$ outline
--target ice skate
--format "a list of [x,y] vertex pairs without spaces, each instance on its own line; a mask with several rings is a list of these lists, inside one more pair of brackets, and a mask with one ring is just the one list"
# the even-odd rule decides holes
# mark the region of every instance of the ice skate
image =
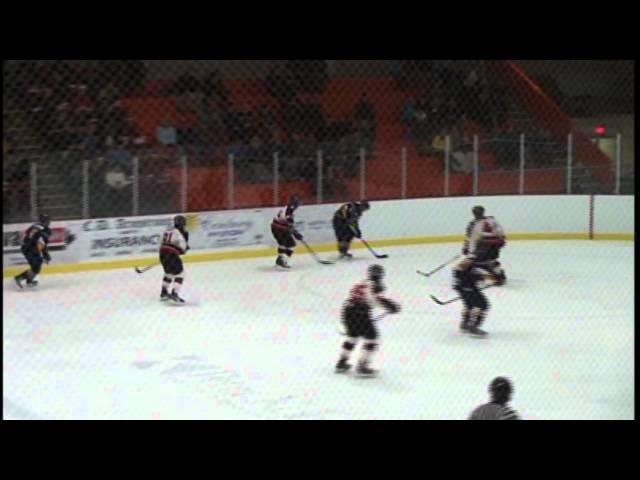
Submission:
[[478,338],[482,338],[487,336],[488,334],[487,332],[479,328],[474,326],[475,327],[471,327],[468,329],[468,333]]
[[18,275],[14,277],[14,279],[19,288],[24,288],[21,282],[22,279],[20,275]]
[[349,371],[351,367],[351,366],[347,361],[347,359],[341,358],[337,364],[336,363],[335,372],[338,373],[345,373]]
[[187,302],[176,293],[178,292],[173,291],[170,295],[170,300],[177,304],[184,304]]
[[164,287],[162,287],[162,289],[160,299],[162,301],[166,301],[171,299],[171,295],[168,290]]
[[358,366],[356,371],[359,377],[371,377],[376,376],[378,372],[375,370],[371,369],[367,363],[361,362]]
[[278,256],[276,260],[276,265],[282,268],[288,269],[291,268],[284,257],[280,256]]

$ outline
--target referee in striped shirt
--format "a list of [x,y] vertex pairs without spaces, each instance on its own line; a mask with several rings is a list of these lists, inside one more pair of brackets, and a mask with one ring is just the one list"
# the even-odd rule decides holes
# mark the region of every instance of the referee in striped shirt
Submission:
[[489,390],[491,401],[474,409],[468,420],[519,420],[518,414],[507,404],[511,399],[513,392],[513,388],[511,382],[506,377],[498,377],[493,380],[489,386]]

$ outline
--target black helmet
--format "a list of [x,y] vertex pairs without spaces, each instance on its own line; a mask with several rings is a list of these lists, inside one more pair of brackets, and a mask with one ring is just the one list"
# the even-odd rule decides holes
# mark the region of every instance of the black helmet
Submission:
[[178,228],[185,228],[187,222],[185,217],[182,215],[178,215],[174,217],[174,226]]
[[292,195],[289,199],[287,203],[287,205],[293,208],[293,209],[297,209],[299,206],[301,202],[299,197],[296,195]]
[[480,206],[475,206],[474,208],[473,206],[472,212],[475,218],[483,218],[484,216],[485,211],[484,207]]
[[384,276],[384,268],[380,265],[371,265],[368,269],[368,276],[370,280],[379,280],[383,278]]
[[356,204],[360,210],[361,211],[365,211],[370,209],[370,205],[368,201],[364,200],[364,201],[357,202]]
[[492,401],[500,403],[504,403],[508,402],[511,398],[513,392],[513,388],[511,383],[509,379],[505,377],[497,377],[489,384],[489,391]]
[[47,227],[51,224],[50,223],[51,220],[49,215],[44,213],[39,215],[39,223],[46,227]]

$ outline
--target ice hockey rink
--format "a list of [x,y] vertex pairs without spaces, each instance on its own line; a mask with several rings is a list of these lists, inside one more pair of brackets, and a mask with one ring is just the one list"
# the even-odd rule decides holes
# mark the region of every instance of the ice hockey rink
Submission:
[[[474,407],[487,401],[487,384],[497,375],[509,376],[516,387],[512,405],[524,419],[634,419],[634,243],[603,241],[513,241],[502,251],[502,258],[509,280],[508,286],[486,290],[492,307],[483,328],[489,332],[488,339],[469,338],[458,333],[461,303],[438,306],[428,297],[452,298],[450,267],[427,279],[416,274],[416,269],[431,270],[460,251],[459,243],[378,248],[390,258],[376,261],[367,250],[354,250],[355,259],[330,266],[316,264],[310,255],[294,255],[291,271],[276,271],[271,258],[186,264],[185,307],[160,303],[161,267],[138,276],[132,269],[41,276],[38,290],[18,290],[12,279],[4,279],[3,326],[4,419],[465,419]],[[378,322],[383,343],[371,366],[380,370],[378,378],[365,379],[333,373],[341,344],[339,310],[351,285],[365,277],[368,264],[384,264],[388,297],[401,301],[402,312]],[[321,256],[330,260],[336,255],[324,252]]]

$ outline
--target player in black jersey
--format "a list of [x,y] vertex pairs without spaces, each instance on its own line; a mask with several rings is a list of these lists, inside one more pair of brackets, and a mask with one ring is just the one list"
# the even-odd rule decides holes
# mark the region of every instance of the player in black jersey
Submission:
[[512,397],[513,389],[511,382],[506,377],[497,377],[491,383],[489,387],[489,391],[491,399],[489,403],[480,406],[473,410],[469,417],[469,420],[519,420],[518,414],[508,404]]
[[463,333],[469,333],[475,336],[482,337],[488,334],[479,328],[482,324],[490,307],[489,303],[486,297],[479,288],[478,284],[485,280],[486,273],[475,266],[474,261],[470,258],[465,258],[453,269],[453,289],[457,291],[462,299],[464,305],[462,315],[462,321],[460,328]]
[[271,226],[272,233],[278,245],[278,255],[276,259],[276,265],[285,268],[290,268],[288,263],[286,257],[290,258],[293,253],[293,249],[296,245],[295,239],[302,241],[303,237],[295,228],[294,213],[299,206],[300,200],[294,195],[289,200],[284,208],[279,211],[277,215],[273,220]]
[[[160,299],[163,301],[170,300],[181,305],[186,301],[179,296],[180,289],[183,284],[184,278],[184,274],[183,263],[180,256],[185,254],[189,249],[189,235],[186,229],[186,217],[179,215],[174,218],[174,226],[169,228],[164,232],[161,245],[159,251],[159,258],[164,270],[164,274]],[[174,288],[170,291],[172,282]]]
[[352,258],[352,254],[348,252],[351,242],[355,238],[361,238],[361,232],[359,226],[359,220],[363,213],[371,208],[368,201],[361,201],[344,204],[334,213],[333,222],[333,226],[338,246],[338,250],[340,254],[340,258]]
[[370,360],[378,345],[378,339],[379,335],[371,316],[372,309],[376,306],[381,306],[394,315],[400,311],[399,304],[382,296],[385,288],[382,282],[384,275],[384,268],[379,265],[371,265],[368,270],[368,278],[352,287],[349,297],[343,307],[342,312],[342,321],[345,328],[347,339],[343,342],[341,356],[335,368],[337,373],[347,372],[351,367],[348,361],[360,337],[364,339],[362,355],[357,368],[357,374],[364,376],[370,376],[377,373],[369,367]]
[[50,223],[50,217],[46,214],[41,214],[38,222],[29,227],[25,233],[21,250],[30,267],[30,269],[14,277],[16,284],[23,289],[22,281],[26,281],[27,286],[32,287],[38,284],[36,277],[40,273],[43,261],[48,264],[51,259],[47,248],[51,231],[49,227]]

